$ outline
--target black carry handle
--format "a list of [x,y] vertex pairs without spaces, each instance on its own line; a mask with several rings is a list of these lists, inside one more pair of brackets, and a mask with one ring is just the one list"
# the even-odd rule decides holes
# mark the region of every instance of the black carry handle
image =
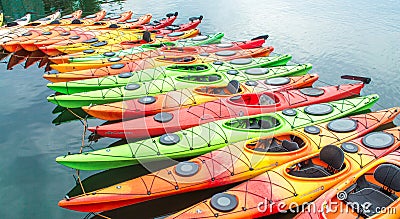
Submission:
[[358,76],[348,75],[342,75],[341,78],[343,79],[354,80],[363,82],[365,84],[369,84],[371,82],[371,78]]
[[192,22],[196,20],[202,20],[203,18],[203,16],[201,15],[198,17],[191,17],[190,16],[189,21],[193,21]]
[[267,40],[269,37],[269,35],[263,35],[256,37],[250,40],[255,40],[262,39]]
[[166,14],[166,18],[167,17],[177,16],[178,14],[178,12],[174,12],[176,13],[170,13]]

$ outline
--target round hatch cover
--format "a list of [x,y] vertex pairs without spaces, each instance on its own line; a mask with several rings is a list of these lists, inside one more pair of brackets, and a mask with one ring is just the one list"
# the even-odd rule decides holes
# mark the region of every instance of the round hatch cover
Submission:
[[166,112],[162,112],[160,113],[156,113],[158,114],[154,115],[153,119],[158,122],[163,123],[171,121],[173,118],[173,114]]
[[326,115],[332,112],[333,111],[333,107],[331,105],[325,104],[313,104],[315,105],[311,105],[307,107],[306,107],[304,111],[309,114],[312,115],[320,116],[321,115]]
[[389,147],[394,144],[395,140],[394,136],[388,133],[382,132],[376,132],[368,134],[362,139],[362,143],[366,146],[370,148],[376,149],[380,149]]
[[358,151],[358,146],[355,144],[350,142],[346,142],[342,144],[341,147],[342,150],[348,153],[357,153]]
[[279,77],[275,78],[270,78],[265,80],[265,84],[275,86],[279,86],[288,84],[290,81],[290,79],[286,77]]
[[176,144],[180,142],[180,137],[176,134],[172,133],[168,133],[163,135],[162,135],[159,140],[160,143],[164,145],[172,145]]
[[142,104],[151,104],[155,102],[156,102],[156,98],[152,96],[147,96],[139,98],[138,102]]
[[212,196],[210,203],[212,208],[222,212],[227,212],[231,211],[237,207],[238,203],[236,196],[226,193],[219,193]]
[[235,59],[230,61],[231,64],[238,65],[244,65],[249,64],[253,61],[252,60],[251,58],[242,58],[238,59]]
[[300,92],[305,95],[309,96],[313,96],[314,97],[323,95],[325,92],[325,90],[318,88],[314,88],[310,87],[312,88],[306,88],[300,89]]
[[135,83],[130,83],[132,84],[127,84],[125,87],[126,90],[136,90],[140,88],[140,85]]
[[304,129],[305,132],[311,134],[319,134],[321,130],[320,129],[319,127],[313,126],[306,126]]
[[199,170],[199,167],[197,163],[189,161],[184,161],[186,162],[181,162],[176,166],[175,171],[179,176],[186,177],[192,176],[196,174]]
[[349,132],[356,130],[357,128],[358,123],[354,120],[350,119],[337,119],[330,122],[329,122],[327,126],[329,130],[342,133]]

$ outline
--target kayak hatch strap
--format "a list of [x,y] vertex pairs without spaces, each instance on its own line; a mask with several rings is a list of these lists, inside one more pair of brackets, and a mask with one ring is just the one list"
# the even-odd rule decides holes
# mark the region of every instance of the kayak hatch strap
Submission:
[[365,84],[369,84],[371,82],[371,78],[358,76],[346,75],[342,75],[341,77],[342,79],[355,80],[363,82]]

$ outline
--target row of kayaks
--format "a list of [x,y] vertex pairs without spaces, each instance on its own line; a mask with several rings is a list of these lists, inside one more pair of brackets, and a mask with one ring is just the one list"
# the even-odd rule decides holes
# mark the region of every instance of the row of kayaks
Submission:
[[[81,153],[70,153],[56,158],[57,163],[79,170],[105,170],[169,159],[187,160],[166,168],[104,188],[88,191],[81,195],[67,196],[58,204],[63,208],[84,212],[97,212],[110,210],[159,198],[194,191],[234,184],[238,185],[168,217],[173,218],[253,218],[276,214],[294,207],[312,202],[297,218],[399,218],[395,211],[400,209],[400,127],[375,130],[392,122],[400,112],[398,107],[371,112],[371,108],[378,102],[379,96],[375,94],[361,96],[361,90],[371,79],[346,75],[341,78],[361,82],[315,87],[320,75],[309,73],[313,65],[290,63],[292,56],[273,54],[274,47],[263,47],[268,35],[244,41],[223,42],[223,33],[200,35],[197,28],[203,17],[192,17],[188,24],[172,25],[178,14],[173,12],[157,22],[142,18],[132,19],[132,13],[127,12],[114,16],[107,16],[104,11],[80,19],[82,12],[75,12],[47,23],[8,26],[1,29],[10,33],[8,38],[17,37],[2,42],[3,48],[12,52],[20,50],[40,50],[50,56],[52,72],[45,73],[44,78],[52,82],[46,85],[56,93],[46,99],[61,107],[82,109],[91,116],[108,121],[102,125],[86,128],[97,136],[127,139],[128,143],[97,150],[85,150]],[[347,206],[351,211],[332,211],[337,206]],[[391,210],[391,214],[380,209]]]
[[[77,11],[71,14],[61,17],[60,10],[55,13],[37,21],[31,22],[26,18],[27,22],[23,23],[19,23],[11,27],[3,27],[0,31],[0,45],[7,51],[13,53],[23,50],[32,52],[41,50],[45,55],[54,56],[63,54],[82,53],[89,56],[106,52],[110,52],[130,49],[139,45],[166,42],[166,43],[198,35],[200,30],[195,29],[201,22],[203,16],[191,17],[187,23],[181,24],[173,24],[178,16],[178,12],[172,13],[168,13],[164,19],[150,21],[152,17],[149,13],[132,19],[133,11],[128,11],[115,16],[106,15],[106,11],[101,11],[95,14],[81,18],[82,11]],[[126,54],[135,52],[127,50]],[[56,59],[62,62],[64,59]]]

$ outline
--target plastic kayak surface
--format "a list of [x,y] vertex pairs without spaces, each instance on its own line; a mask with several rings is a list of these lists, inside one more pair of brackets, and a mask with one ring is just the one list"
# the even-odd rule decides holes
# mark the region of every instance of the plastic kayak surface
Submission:
[[[224,51],[212,53],[207,53],[208,56],[186,54],[178,56],[162,56],[126,63],[117,63],[110,66],[109,71],[113,76],[107,76],[105,71],[101,72],[101,70],[109,70],[107,69],[98,69],[92,70],[97,74],[94,76],[99,76],[104,75],[107,77],[99,77],[93,78],[94,75],[89,75],[89,71],[81,71],[43,76],[47,79],[51,76],[57,76],[57,79],[72,77],[92,77],[88,79],[78,80],[48,84],[48,87],[59,92],[69,94],[88,91],[99,90],[107,88],[118,87],[124,86],[130,83],[139,82],[143,82],[175,76],[184,74],[211,73],[215,72],[214,65],[210,67],[205,63],[210,63],[216,60],[221,61],[227,61],[235,59],[244,58],[261,57],[268,56],[273,50],[272,46],[268,48],[260,48],[244,50],[228,51]],[[131,69],[134,68],[134,71],[123,72],[124,69]],[[224,52],[228,52],[229,56],[222,54]],[[179,64],[184,64],[186,65],[175,66]],[[143,77],[144,73],[149,75]],[[138,77],[138,81],[134,79]],[[161,66],[168,66],[164,68]]]
[[[310,134],[303,129],[299,129],[287,132],[270,137],[264,137],[235,143],[190,160],[146,175],[94,191],[87,195],[81,195],[60,201],[59,206],[77,211],[96,212],[105,211],[161,197],[231,184],[249,179],[275,167],[319,151],[325,146],[334,145],[338,146],[356,138],[364,135],[382,125],[391,122],[400,111],[399,107],[385,110],[358,115],[319,124],[314,126],[320,129],[320,134]],[[345,132],[341,132],[331,127],[332,124],[350,120],[356,122],[356,128]],[[342,127],[347,126],[343,122]]]
[[[358,172],[369,164],[395,150],[400,146],[398,129],[395,129],[395,136],[390,133],[383,132],[377,133],[372,133],[360,138],[345,143],[338,147],[334,145],[328,145],[322,148],[320,152],[303,157],[272,169],[222,193],[215,194],[212,198],[208,199],[168,217],[169,218],[216,218],[255,218],[263,216],[272,215],[287,210],[294,205],[301,205],[312,201],[337,184],[343,181],[350,176]],[[398,181],[390,183],[392,179],[399,179],[399,167],[393,166],[380,171],[374,175],[384,182],[390,185],[395,185],[398,189]],[[358,199],[353,196],[348,195],[356,200],[369,200],[374,204],[387,200],[382,192],[374,193],[374,189],[364,191],[364,196],[360,195]],[[376,199],[369,199],[367,195],[376,195]],[[391,170],[395,171],[392,174],[387,172]],[[395,173],[396,177],[392,178]],[[377,167],[374,171],[378,171]]]
[[[343,85],[313,88],[308,88],[274,92],[266,92],[243,94],[227,98],[223,98],[188,108],[184,108],[169,112],[161,112],[153,116],[149,116],[136,119],[88,128],[91,131],[101,136],[115,138],[141,138],[159,136],[166,133],[170,133],[204,124],[209,122],[236,117],[253,115],[284,110],[314,104],[333,101],[359,95],[365,84],[347,84]],[[167,121],[161,121],[157,119],[160,115],[172,118]],[[117,135],[112,133],[123,133]],[[316,96],[315,92],[319,92]],[[308,91],[315,90],[312,92]]]
[[[220,98],[225,98],[239,94],[254,93],[265,91],[277,91],[308,87],[318,80],[318,75],[314,74],[308,74],[300,76],[284,77],[284,79],[278,78],[271,80],[249,81],[241,83],[231,82],[226,86],[199,86],[194,88],[168,92],[169,93],[157,95],[153,97],[146,97],[108,104],[87,106],[81,108],[94,117],[105,120],[122,120],[138,118],[145,116],[154,115],[161,112],[167,112],[198,105],[208,102],[214,101]],[[285,80],[284,84],[280,83],[276,84],[270,82]]]
[[136,164],[142,162],[151,161],[168,158],[182,158],[194,156],[198,156],[223,147],[229,144],[238,142],[253,138],[271,136],[292,130],[305,127],[339,118],[368,109],[374,105],[379,98],[378,95],[369,95],[369,96],[347,99],[293,109],[293,113],[288,114],[283,112],[270,113],[248,116],[212,122],[199,126],[173,133],[166,134],[161,136],[123,145],[105,149],[87,152],[80,154],[72,154],[58,157],[56,161],[61,164],[72,168],[86,170],[97,170],[114,168]]
[[[244,70],[235,70],[231,69],[228,73],[221,71],[211,73],[205,72],[197,74],[190,73],[145,82],[135,82],[129,83],[123,87],[118,87],[107,89],[97,90],[88,92],[76,93],[68,95],[53,95],[48,97],[47,100],[55,104],[69,108],[75,108],[84,106],[88,106],[92,104],[101,104],[139,98],[145,96],[151,96],[165,93],[177,90],[196,87],[200,85],[209,85],[220,86],[227,85],[230,81],[235,80],[239,81],[239,82],[251,80],[259,80],[271,77],[278,77],[292,75],[300,75],[305,74],[304,71],[291,71],[290,67],[297,69],[298,66],[283,66],[266,69],[267,68],[252,68]],[[256,60],[261,61],[267,66],[275,62],[268,62],[266,56],[261,59]],[[279,59],[279,57],[271,57],[270,61]],[[249,64],[253,63],[254,59],[249,59]],[[259,74],[252,74],[255,72],[262,72]],[[186,69],[186,71],[190,71],[190,69]]]
[[[215,33],[217,34],[206,35],[185,39],[178,40],[173,42],[164,42],[145,44],[127,49],[121,50],[114,52],[106,49],[92,50],[71,54],[54,57],[49,58],[54,64],[60,64],[73,62],[77,62],[90,61],[97,60],[105,58],[122,57],[133,55],[140,53],[144,53],[150,51],[159,50],[159,52],[170,49],[174,50],[180,47],[190,47],[203,45],[216,43],[220,42],[224,35],[223,33]],[[266,41],[264,40],[261,45],[257,46],[250,47],[245,49],[260,47]]]

